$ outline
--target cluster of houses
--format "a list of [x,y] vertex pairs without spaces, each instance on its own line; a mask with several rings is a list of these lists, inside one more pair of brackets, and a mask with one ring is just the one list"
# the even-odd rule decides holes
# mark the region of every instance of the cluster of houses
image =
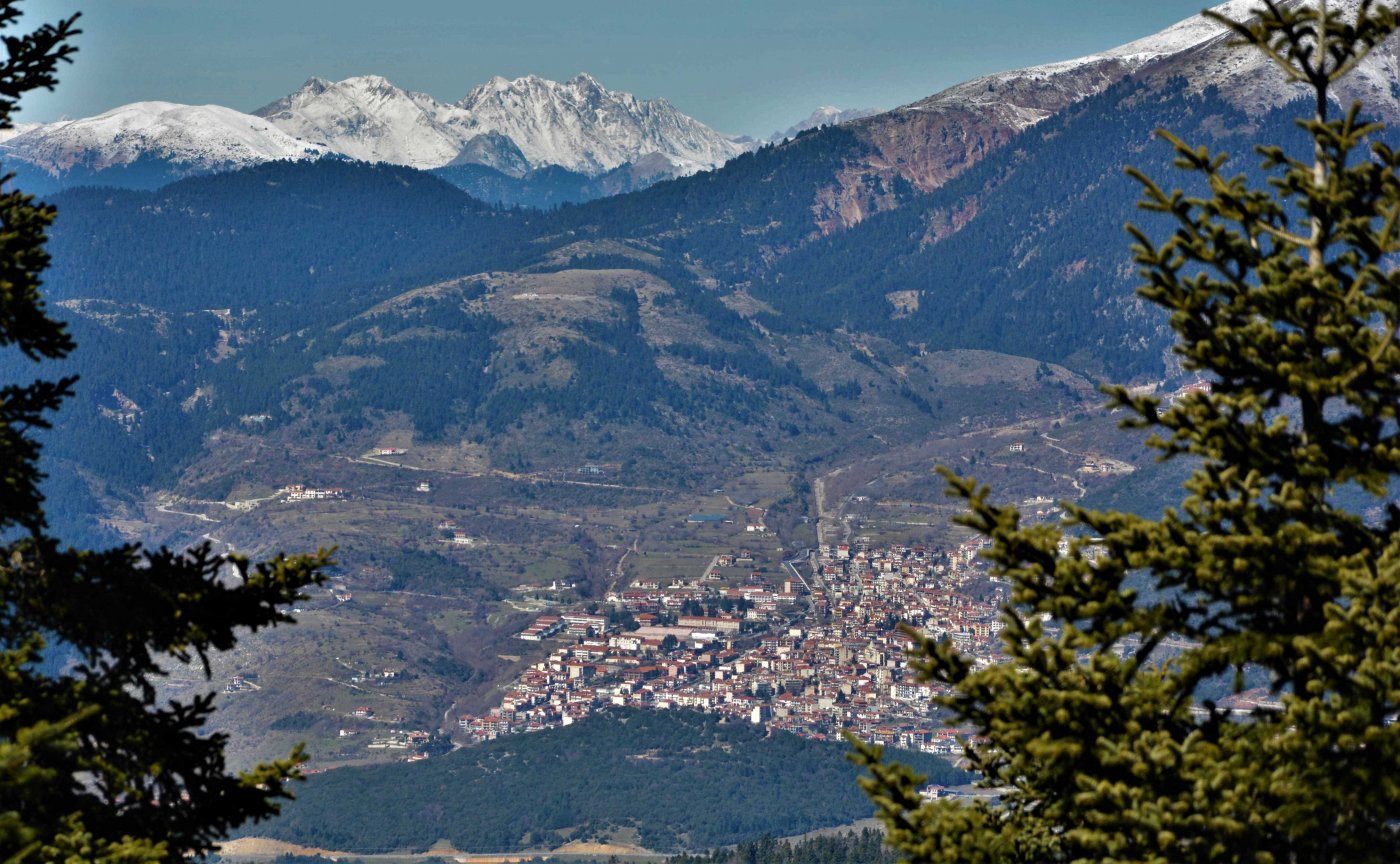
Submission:
[[[988,580],[977,556],[982,544],[975,541],[950,550],[918,546],[872,548],[866,543],[823,546],[810,557],[811,583],[794,574],[778,591],[757,574],[738,587],[709,584],[713,570],[699,580],[678,580],[665,587],[643,580],[606,598],[618,612],[629,612],[639,626],[629,632],[598,615],[564,614],[540,616],[520,637],[529,641],[557,640],[556,647],[509,688],[500,706],[482,716],[462,715],[458,725],[476,740],[566,725],[609,705],[657,708],[692,707],[825,739],[849,729],[867,740],[938,753],[960,753],[966,731],[945,728],[930,705],[937,688],[918,680],[906,657],[913,640],[897,626],[902,622],[955,643],[981,663],[995,663],[1000,654],[998,609],[1006,587]],[[739,554],[717,558],[716,567],[736,565]]]
[[[387,732],[374,734],[365,746],[371,750],[413,750],[403,761],[412,762],[421,761],[430,757],[425,748],[432,738],[432,733],[419,729],[413,730],[393,729]],[[374,719],[374,712],[366,707],[359,707],[352,712],[353,716],[362,719]],[[340,739],[352,738],[361,734],[354,729],[342,727],[337,734]]]
[[1165,400],[1168,405],[1175,405],[1181,402],[1189,396],[1196,394],[1210,394],[1212,389],[1211,382],[1199,378],[1180,387],[1174,391],[1166,395]]
[[236,674],[231,676],[224,686],[224,693],[235,693],[253,691],[261,689],[258,685],[243,675]]
[[417,749],[428,743],[431,737],[429,732],[422,730],[393,730],[387,733],[374,736],[367,746],[368,749],[382,749],[405,750],[412,748]]
[[476,538],[470,535],[465,531],[460,529],[455,521],[450,518],[444,518],[435,526],[438,532],[446,541],[455,546],[473,546],[478,542]]
[[111,397],[113,408],[103,405],[99,406],[100,413],[105,417],[116,421],[129,432],[142,414],[140,406],[120,391],[114,388]]
[[338,487],[310,487],[303,484],[291,484],[278,490],[278,494],[284,496],[287,502],[318,500],[335,500],[347,498],[348,493],[346,489]]
[[541,616],[529,627],[517,636],[522,640],[538,642],[562,633],[566,637],[588,637],[603,633],[606,628],[606,617],[599,615],[580,613],[567,613],[560,615],[549,615]]

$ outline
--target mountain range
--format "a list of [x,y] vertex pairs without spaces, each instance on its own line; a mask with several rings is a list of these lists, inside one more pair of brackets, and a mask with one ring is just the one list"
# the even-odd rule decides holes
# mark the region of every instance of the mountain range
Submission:
[[465,164],[485,164],[517,177],[531,169],[552,165],[594,176],[654,154],[667,158],[678,174],[716,167],[744,150],[745,146],[683,114],[663,99],[641,100],[630,94],[608,90],[590,76],[581,74],[564,83],[554,82],[532,75],[510,80],[498,76],[470,91],[463,99],[447,105],[421,93],[406,92],[379,76],[365,76],[334,83],[314,78],[296,92],[254,112],[285,132],[356,159],[426,168]]
[[[270,161],[316,159],[330,156],[374,163],[382,162],[422,169],[484,168],[518,181],[542,169],[563,169],[591,181],[610,172],[629,172],[650,182],[713,168],[757,145],[751,139],[723,135],[678,111],[664,99],[645,100],[606,88],[586,73],[561,83],[531,75],[511,80],[497,76],[451,104],[397,87],[381,76],[366,75],[335,82],[313,77],[296,91],[248,115],[217,105],[193,106],[162,102],[135,102],[90,118],[19,126],[0,135],[0,157],[19,166],[29,187],[41,191],[88,183],[151,189],[180,177],[238,169]],[[821,109],[799,127],[836,122],[839,109]]]
[[[1136,219],[1152,237],[1171,229],[1134,209],[1141,189],[1122,172],[1130,164],[1172,187],[1172,153],[1155,129],[1236,157],[1231,166],[1258,179],[1250,149],[1258,141],[1299,144],[1292,93],[1212,22],[1194,19],[1130,44],[1076,60],[985,76],[891,111],[829,126],[823,118],[704,170],[653,184],[683,158],[701,165],[701,143],[668,152],[596,148],[588,161],[556,165],[583,126],[461,122],[528,96],[551,118],[594,98],[592,82],[494,82],[452,107],[363,78],[344,88],[318,81],[260,112],[209,124],[233,143],[249,130],[291,140],[288,157],[146,189],[70,189],[57,194],[46,295],[81,347],[64,368],[82,379],[45,444],[52,517],[65,538],[85,542],[84,530],[178,546],[206,535],[248,554],[334,542],[364,626],[329,640],[384,638],[363,652],[381,658],[408,640],[410,656],[452,655],[474,670],[470,686],[426,668],[401,709],[417,723],[437,724],[464,694],[483,699],[524,649],[506,643],[527,590],[565,580],[585,603],[605,592],[628,549],[632,568],[690,543],[685,515],[762,499],[784,549],[808,547],[835,500],[884,496],[886,524],[917,525],[908,512],[942,500],[926,469],[934,458],[1030,496],[1104,491],[1113,479],[1044,461],[1016,468],[1006,444],[1021,435],[1048,458],[1110,446],[1095,384],[1107,380],[1154,386],[1177,378],[1165,318],[1138,297],[1124,222]],[[1400,119],[1394,43],[1383,44],[1339,93],[1384,120]],[[295,657],[321,681],[334,672],[331,649],[292,634],[270,654]],[[352,490],[343,501],[261,506],[289,482]],[[157,173],[161,156],[135,146],[161,124],[124,121],[133,158],[120,171]],[[458,558],[432,530],[446,517],[487,544]],[[281,714],[321,710],[311,683],[274,690]],[[224,715],[266,731],[267,696],[243,699]],[[71,158],[55,147],[48,158],[73,170],[104,170],[101,158]],[[13,136],[7,154],[43,139],[43,127]],[[348,91],[371,108],[342,125]],[[541,210],[487,207],[529,193]]]
[[[397,87],[381,76],[366,75],[335,82],[313,77],[296,91],[247,115],[222,106],[142,102],[119,107],[96,117],[19,127],[0,134],[0,157],[18,168],[26,185],[38,192],[87,183],[152,189],[179,177],[230,170],[275,160],[334,157],[443,171],[448,180],[494,203],[548,206],[617,194],[722,165],[741,153],[824,126],[850,124],[873,150],[872,157],[846,167],[817,206],[823,230],[846,227],[893,204],[883,190],[895,176],[927,193],[1023,131],[1124,78],[1176,82],[1182,94],[1218,88],[1227,102],[1252,115],[1280,106],[1297,91],[1265,59],[1234,50],[1223,25],[1198,16],[1139,40],[1085,57],[977,78],[889,112],[824,107],[765,142],[720,134],[661,99],[647,100],[606,88],[586,73],[561,83],[530,75],[510,80],[497,76],[450,103]],[[1400,74],[1400,55],[1383,45],[1337,89],[1339,102],[1361,99],[1384,120],[1400,116],[1394,84]],[[1231,17],[1246,15],[1254,0],[1231,0],[1214,10]]]

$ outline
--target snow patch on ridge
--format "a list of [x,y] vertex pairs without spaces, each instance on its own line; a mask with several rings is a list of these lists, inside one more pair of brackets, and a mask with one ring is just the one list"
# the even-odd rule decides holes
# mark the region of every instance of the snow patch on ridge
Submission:
[[[1222,95],[1244,111],[1255,114],[1283,105],[1301,93],[1263,54],[1234,45],[1233,34],[1223,24],[1197,14],[1163,30],[1112,49],[1069,60],[1003,72],[974,79],[897,110],[946,112],[976,108],[987,112],[989,118],[1020,131],[1130,75],[1149,75],[1160,80],[1174,76],[1184,76],[1191,92],[1198,93],[1213,85],[1221,88]],[[1334,88],[1338,101],[1344,104],[1358,98],[1387,119],[1400,119],[1400,103],[1391,87],[1400,71],[1396,39],[1379,46],[1357,69]],[[1210,10],[1233,20],[1247,21],[1260,6],[1258,0],[1230,0]],[[1355,15],[1359,0],[1333,0],[1333,8],[1345,15]],[[1316,0],[1283,0],[1289,6]]]

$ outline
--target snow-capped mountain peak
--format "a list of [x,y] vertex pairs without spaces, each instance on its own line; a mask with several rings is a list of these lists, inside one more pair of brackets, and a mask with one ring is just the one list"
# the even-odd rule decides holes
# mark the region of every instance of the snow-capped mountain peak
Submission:
[[451,104],[397,87],[381,76],[365,75],[334,82],[312,77],[300,90],[254,112],[290,134],[323,144],[329,149],[364,161],[387,161],[426,169],[479,160],[512,174],[552,164],[590,174],[599,174],[652,153],[660,153],[686,172],[716,166],[742,151],[744,147],[679,112],[663,100],[640,100],[628,93],[610,91],[585,72],[565,82],[555,82],[530,74],[512,80],[497,76],[472,89],[461,101]]
[[429,95],[402,90],[380,75],[362,75],[335,82],[313,77],[295,92],[254,112],[288,134],[323,144],[328,149],[356,159],[373,162],[383,161],[423,168],[437,167],[451,161],[461,150],[465,142],[442,109],[446,108]]
[[[1185,78],[1194,93],[1212,86],[1219,87],[1222,95],[1239,109],[1253,115],[1276,108],[1304,94],[1304,86],[1287,81],[1273,62],[1261,52],[1236,46],[1233,33],[1212,20],[1185,21],[1161,33],[1161,55],[1147,58],[1140,73],[1162,80],[1174,77]],[[1400,106],[1395,82],[1400,79],[1400,39],[1391,38],[1376,47],[1352,72],[1333,85],[1332,95],[1337,104],[1346,105],[1358,100],[1387,121],[1400,120]],[[1232,0],[1211,10],[1231,20],[1247,21],[1261,4],[1256,0]],[[1329,0],[1329,12],[1338,13],[1348,20],[1356,16],[1361,0]],[[1180,35],[1185,43],[1194,33],[1203,37],[1174,51],[1170,36]],[[1316,5],[1316,0],[1284,0],[1285,6]],[[1144,42],[1152,48],[1151,38],[1114,49],[1122,53]]]
[[777,142],[794,137],[800,133],[808,130],[851,122],[882,113],[879,109],[864,108],[844,109],[832,106],[820,106],[804,119],[781,132],[776,132],[768,139],[773,142]]
[[229,169],[272,160],[317,158],[325,152],[323,148],[283,132],[265,120],[216,105],[193,106],[154,101],[128,104],[94,117],[33,126],[3,143],[4,155],[56,175],[78,167],[95,172],[109,167],[129,165],[143,159],[156,159],[175,165],[188,172]]
[[629,93],[609,90],[590,75],[582,73],[563,83],[529,75],[512,80],[496,78],[473,89],[454,106],[467,113],[467,127],[474,132],[496,132],[511,139],[534,167],[555,164],[593,176],[657,152],[688,172],[717,166],[743,151],[744,146],[679,112],[664,99],[642,100]]
[[[1193,15],[1158,32],[1089,57],[1117,57],[1127,59],[1151,60],[1166,55],[1176,54],[1222,37],[1228,38],[1228,30],[1218,22],[1203,15]],[[1259,5],[1259,0],[1230,0],[1214,7],[1210,10],[1231,19],[1242,21],[1249,19]]]

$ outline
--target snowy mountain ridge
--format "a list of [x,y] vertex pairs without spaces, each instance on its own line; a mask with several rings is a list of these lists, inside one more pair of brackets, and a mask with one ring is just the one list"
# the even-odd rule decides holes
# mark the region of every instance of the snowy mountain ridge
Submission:
[[562,84],[532,75],[510,80],[498,76],[477,87],[456,103],[443,103],[430,96],[401,89],[379,76],[360,76],[333,83],[314,77],[296,92],[254,112],[290,135],[316,142],[330,150],[364,161],[386,161],[424,169],[462,163],[463,153],[474,154],[470,160],[517,176],[532,168],[556,165],[593,176],[657,153],[668,159],[680,174],[716,167],[747,148],[680,112],[663,99],[641,100],[629,93],[608,90],[590,76],[582,74]]
[[[711,169],[765,142],[724,135],[685,115],[663,99],[646,100],[607,88],[585,73],[561,83],[530,75],[511,80],[496,76],[452,103],[398,87],[377,74],[335,81],[313,77],[294,92],[248,115],[221,107],[142,101],[89,118],[0,131],[0,158],[17,166],[35,191],[87,182],[151,187],[191,174],[232,169],[271,160],[332,156],[430,169],[481,165],[516,179],[555,165],[594,179],[625,166],[644,166],[645,182]],[[863,178],[896,176],[928,191],[1035,124],[1129,76],[1195,92],[1217,85],[1223,97],[1251,115],[1276,107],[1298,93],[1260,53],[1234,48],[1227,27],[1194,15],[1155,34],[1079,58],[979,77],[887,113],[823,107],[773,139],[775,143],[810,128],[845,123],[873,147],[875,159],[843,170],[829,199],[816,205],[832,214],[824,228],[851,224],[890,202]],[[1360,98],[1381,119],[1400,122],[1400,40],[1389,40],[1333,90],[1342,104]],[[1244,19],[1259,0],[1229,0],[1212,11]],[[1353,12],[1361,0],[1332,0],[1345,14]]]
[[197,106],[155,101],[127,104],[94,117],[43,124],[24,124],[0,132],[0,157],[28,171],[31,185],[84,183],[111,169],[121,169],[122,184],[153,185],[193,174],[235,169],[274,160],[299,160],[333,156],[426,169],[467,164],[484,165],[516,178],[541,167],[560,166],[594,177],[627,164],[668,165],[666,176],[678,176],[715,167],[752,147],[750,142],[718,133],[660,99],[646,100],[606,88],[585,74],[560,84],[531,75],[516,79],[493,78],[454,104],[400,88],[381,76],[365,75],[334,82],[313,77],[296,91],[248,115],[216,104]]
[[[1182,76],[1191,92],[1197,93],[1218,85],[1227,99],[1247,113],[1256,114],[1281,106],[1300,93],[1261,52],[1243,50],[1233,44],[1233,35],[1223,24],[1201,15],[1192,16],[1159,32],[1101,52],[1067,60],[988,75],[964,82],[896,111],[933,112],[975,106],[1018,131],[1040,122],[1068,105],[1095,94],[1127,76],[1148,76],[1161,80]],[[1345,105],[1358,98],[1390,120],[1400,119],[1400,108],[1389,84],[1397,79],[1397,47],[1395,39],[1382,45],[1334,89],[1338,101]],[[1228,0],[1210,10],[1233,20],[1246,21],[1259,6],[1258,0]],[[1333,6],[1345,14],[1354,14],[1359,0],[1333,0]],[[1309,0],[1285,0],[1285,5],[1297,5]]]
[[802,132],[827,126],[839,125],[873,116],[882,113],[882,109],[865,108],[843,109],[832,106],[820,106],[804,119],[780,132],[775,132],[769,137],[768,142],[777,143],[794,137]]
[[152,100],[125,105],[94,117],[44,124],[25,124],[5,132],[12,134],[0,144],[0,154],[55,175],[80,169],[93,173],[115,167],[129,166],[143,160],[161,160],[186,173],[227,170],[273,160],[318,158],[326,153],[326,149],[288,135],[262,119],[216,105],[193,106]]
[[381,76],[366,75],[333,82],[314,76],[296,91],[252,113],[266,122],[293,137],[316,142],[327,149],[361,161],[394,163],[417,168],[432,168],[448,163],[464,148],[466,141],[451,125],[443,106],[429,95],[402,90]]

